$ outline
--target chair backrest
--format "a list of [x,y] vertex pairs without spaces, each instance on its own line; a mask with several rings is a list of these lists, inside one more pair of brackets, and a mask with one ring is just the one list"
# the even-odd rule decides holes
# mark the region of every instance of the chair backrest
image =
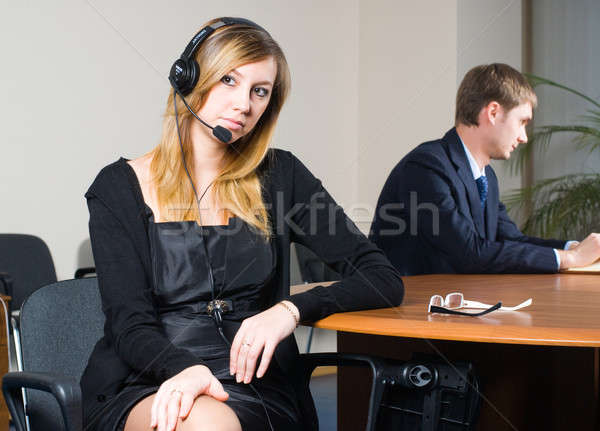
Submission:
[[[21,341],[24,371],[43,372],[74,377],[80,379],[95,344],[103,335],[104,317],[96,278],[84,278],[59,282],[42,287],[34,292],[24,303],[21,310]],[[38,391],[27,391],[27,410],[32,431],[43,430],[55,430],[64,429],[58,405],[49,394]]]
[[23,234],[0,234],[0,272],[6,272],[11,276],[13,283],[12,290],[11,309],[18,310],[26,298],[33,292],[42,286],[56,282],[57,278],[53,261],[49,249],[43,240],[35,236]]
[[308,283],[339,280],[340,279],[340,275],[325,264],[316,254],[306,247],[298,243],[294,243],[295,253],[297,257],[300,274],[303,282]]

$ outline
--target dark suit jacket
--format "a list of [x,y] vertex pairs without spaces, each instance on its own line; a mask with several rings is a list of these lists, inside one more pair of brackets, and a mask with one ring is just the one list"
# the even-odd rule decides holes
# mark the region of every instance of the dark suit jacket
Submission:
[[394,168],[386,182],[380,196],[371,230],[370,239],[384,251],[394,266],[404,275],[436,273],[549,273],[558,271],[554,248],[564,248],[565,241],[549,240],[525,236],[510,219],[503,204],[499,200],[497,177],[490,166],[485,167],[489,188],[484,217],[476,184],[465,151],[454,127],[440,140],[423,143],[408,154]]

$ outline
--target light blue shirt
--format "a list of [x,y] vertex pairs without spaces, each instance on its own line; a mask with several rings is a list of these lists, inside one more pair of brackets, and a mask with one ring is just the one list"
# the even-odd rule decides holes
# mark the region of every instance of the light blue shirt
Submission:
[[468,159],[473,176],[475,180],[481,176],[485,176],[485,166],[482,171],[478,165],[472,154],[470,152],[464,143],[461,138],[461,142]]
[[[485,176],[485,166],[482,171],[482,169],[480,169],[476,161],[471,153],[462,140],[459,135],[459,138],[467,156],[472,173],[473,177],[475,180],[481,176]],[[557,264],[557,268],[560,269],[560,257],[558,251],[555,249],[553,249],[556,259]],[[564,249],[568,250],[572,244],[578,241],[566,241]]]

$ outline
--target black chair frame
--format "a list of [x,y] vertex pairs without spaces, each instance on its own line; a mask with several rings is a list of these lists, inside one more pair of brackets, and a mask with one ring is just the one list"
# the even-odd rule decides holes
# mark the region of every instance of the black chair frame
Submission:
[[[52,394],[60,406],[62,417],[67,431],[82,431],[83,427],[81,403],[82,399],[81,390],[78,380],[72,377],[32,372],[12,372],[6,374],[3,379],[2,386],[3,393],[17,431],[26,431],[25,410],[22,399],[22,389],[32,389],[44,391]],[[380,359],[361,355],[330,353],[318,353],[314,354],[300,354],[304,366],[305,378],[307,382],[315,368],[321,366],[367,366],[373,371],[373,380],[369,405],[367,431],[374,431],[376,418],[386,382],[383,372],[385,368],[384,361]]]

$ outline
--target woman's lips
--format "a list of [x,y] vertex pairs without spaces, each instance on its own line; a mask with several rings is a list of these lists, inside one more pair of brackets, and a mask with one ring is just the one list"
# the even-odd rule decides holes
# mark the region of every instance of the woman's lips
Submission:
[[224,122],[225,120],[226,126],[227,128],[235,130],[241,130],[243,127],[243,123],[239,121],[237,121],[233,119],[227,118],[223,118]]

